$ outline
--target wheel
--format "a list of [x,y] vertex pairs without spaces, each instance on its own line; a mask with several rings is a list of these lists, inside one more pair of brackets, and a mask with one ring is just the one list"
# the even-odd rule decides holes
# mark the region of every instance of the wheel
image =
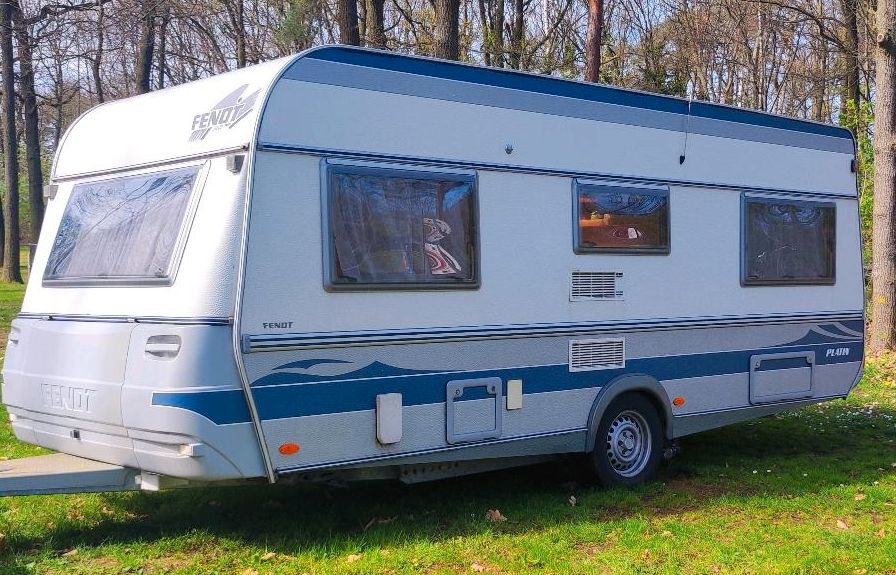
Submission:
[[600,483],[608,487],[638,485],[651,480],[655,477],[662,460],[663,436],[660,418],[655,408],[647,398],[638,394],[627,394],[614,399],[606,409],[596,431],[594,451],[587,455],[592,473]]

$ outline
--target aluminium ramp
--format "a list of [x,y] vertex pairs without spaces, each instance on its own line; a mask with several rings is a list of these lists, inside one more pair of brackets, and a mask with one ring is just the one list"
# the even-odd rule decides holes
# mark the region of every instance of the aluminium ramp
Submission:
[[137,481],[138,470],[91,460],[66,454],[55,454],[0,461],[0,496],[117,491],[135,490],[141,488]]

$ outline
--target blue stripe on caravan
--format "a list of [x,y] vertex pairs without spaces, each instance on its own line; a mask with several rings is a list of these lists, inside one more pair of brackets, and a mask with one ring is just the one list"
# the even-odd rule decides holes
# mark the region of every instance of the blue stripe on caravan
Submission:
[[[593,85],[549,77],[420,58],[340,47],[328,47],[309,52],[305,58],[381,69],[537,93],[652,110],[682,115],[690,115],[710,119],[733,122],[852,140],[852,135],[849,130],[833,125],[810,122],[726,106],[702,102],[690,102],[683,99],[644,93],[599,85]],[[286,70],[284,77],[290,78],[290,70]]]
[[251,419],[243,390],[221,390],[201,392],[155,392],[152,397],[152,405],[172,407],[188,410],[199,414],[219,425],[250,422]]
[[[815,351],[817,365],[853,362],[863,355],[863,341],[852,341],[794,347],[630,359],[624,369],[570,372],[566,364],[451,373],[439,373],[298,384],[283,384],[252,388],[261,420],[278,419],[375,409],[375,395],[385,393],[401,393],[405,406],[439,403],[445,401],[445,385],[451,380],[489,377],[524,378],[526,394],[601,387],[622,373],[646,373],[662,381],[706,376],[747,373],[750,357],[758,353]],[[244,398],[240,390],[211,392],[160,392],[153,395],[153,405],[183,408],[200,414],[218,424],[242,423],[250,421]],[[832,345],[849,348],[848,355],[825,357],[825,353]]]

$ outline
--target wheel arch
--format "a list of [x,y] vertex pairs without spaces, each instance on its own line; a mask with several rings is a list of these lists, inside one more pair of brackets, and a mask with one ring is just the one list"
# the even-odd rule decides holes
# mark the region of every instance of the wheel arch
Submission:
[[626,374],[617,377],[601,388],[594,401],[589,416],[585,451],[590,453],[594,448],[597,428],[607,408],[613,400],[625,394],[636,393],[643,395],[654,405],[661,420],[665,437],[670,440],[673,436],[672,430],[673,416],[668,395],[658,380],[648,374]]

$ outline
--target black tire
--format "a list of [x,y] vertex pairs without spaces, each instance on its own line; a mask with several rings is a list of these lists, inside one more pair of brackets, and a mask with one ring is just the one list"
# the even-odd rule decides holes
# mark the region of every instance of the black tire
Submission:
[[596,430],[595,449],[587,455],[588,466],[594,477],[603,485],[609,487],[628,487],[642,484],[655,478],[663,457],[664,439],[660,417],[652,403],[642,395],[633,393],[623,395],[613,400],[606,409]]

